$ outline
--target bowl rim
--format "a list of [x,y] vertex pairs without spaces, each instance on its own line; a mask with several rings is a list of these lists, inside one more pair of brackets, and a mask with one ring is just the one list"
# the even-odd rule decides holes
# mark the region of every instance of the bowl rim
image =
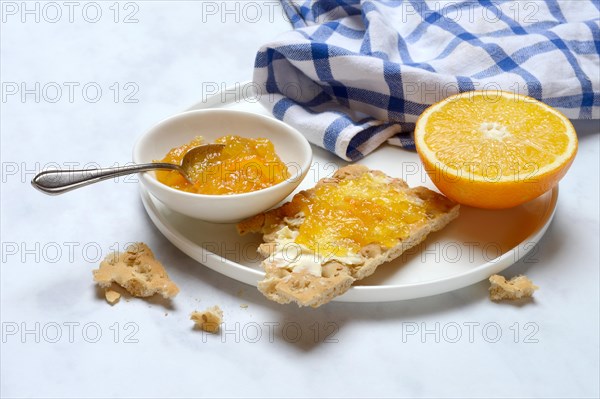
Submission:
[[242,115],[248,117],[262,119],[281,127],[289,134],[298,138],[303,148],[303,153],[309,154],[300,165],[300,172],[297,176],[293,176],[274,185],[264,188],[246,193],[226,194],[205,194],[193,193],[175,189],[165,184],[150,176],[149,171],[140,173],[140,181],[166,191],[179,194],[189,198],[222,199],[233,199],[249,197],[261,193],[266,193],[270,191],[274,191],[285,185],[297,185],[302,182],[312,163],[313,154],[311,146],[306,137],[295,128],[288,124],[271,116],[256,113],[248,111],[225,109],[198,109],[196,110],[189,110],[172,115],[161,120],[145,131],[136,141],[133,148],[132,158],[135,163],[139,163],[139,154],[141,145],[150,133],[159,127],[189,114],[218,114],[218,113]]

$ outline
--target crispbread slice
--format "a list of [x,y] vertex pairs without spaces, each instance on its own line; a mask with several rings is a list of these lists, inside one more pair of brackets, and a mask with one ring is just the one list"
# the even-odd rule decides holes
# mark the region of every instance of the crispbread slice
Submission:
[[[459,205],[445,197],[424,187],[409,188],[403,180],[392,178],[379,171],[370,170],[362,165],[351,165],[339,169],[332,177],[320,180],[315,188],[297,193],[293,200],[277,208],[255,216],[239,223],[237,227],[240,234],[255,233],[262,233],[264,242],[257,251],[267,258],[261,263],[266,274],[264,279],[258,283],[259,290],[268,298],[281,304],[295,302],[300,306],[317,307],[346,292],[355,281],[360,280],[372,274],[380,264],[396,259],[405,251],[421,243],[429,233],[442,229],[459,214]],[[289,268],[291,263],[279,256],[282,250],[282,237],[287,236],[289,245],[301,227],[305,217],[300,204],[304,201],[314,199],[316,195],[315,190],[322,184],[338,184],[344,180],[357,179],[365,173],[369,173],[380,178],[401,194],[406,196],[407,201],[426,207],[427,211],[424,219],[407,225],[410,231],[406,238],[398,237],[398,243],[390,248],[375,242],[365,246],[357,253],[353,255],[353,261],[346,264],[338,259],[319,259],[321,270],[321,277],[304,270],[294,271]]]

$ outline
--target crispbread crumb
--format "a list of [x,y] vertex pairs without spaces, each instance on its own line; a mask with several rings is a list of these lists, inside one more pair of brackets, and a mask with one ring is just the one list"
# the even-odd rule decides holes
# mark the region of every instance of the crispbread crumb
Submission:
[[[172,298],[179,292],[179,288],[170,280],[164,268],[160,262],[155,259],[154,255],[148,246],[143,243],[135,243],[127,248],[125,252],[121,253],[116,252],[107,256],[101,263],[99,269],[93,270],[94,280],[101,288],[110,289],[111,285],[115,283],[124,288],[132,295],[138,297],[149,297],[155,294],[160,294],[165,298]],[[110,297],[114,297],[113,293]]]
[[248,308],[248,304],[240,304],[240,308],[246,309]]
[[219,331],[220,325],[222,322],[223,312],[218,306],[214,306],[209,308],[202,312],[195,311],[191,313],[190,319],[194,321],[196,327],[204,331],[211,333],[216,333]]
[[106,289],[105,292],[105,297],[108,303],[112,305],[116,304],[120,299],[121,295],[120,293],[114,290],[110,289]]
[[489,289],[490,295],[490,299],[494,301],[507,300],[514,300],[532,297],[535,290],[536,290],[540,287],[535,286],[530,279],[523,275],[516,276],[507,281],[503,276],[497,275],[492,275],[489,279],[491,285]]

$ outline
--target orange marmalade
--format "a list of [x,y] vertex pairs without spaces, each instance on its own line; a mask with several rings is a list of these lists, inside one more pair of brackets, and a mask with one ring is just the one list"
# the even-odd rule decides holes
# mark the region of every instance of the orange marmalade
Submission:
[[295,241],[313,251],[325,255],[346,256],[357,253],[365,246],[371,243],[378,243],[389,248],[396,245],[399,240],[409,236],[411,224],[420,222],[426,219],[426,211],[425,206],[410,201],[405,194],[389,184],[386,178],[366,173],[355,179],[342,180],[334,185],[326,183],[317,187],[310,198],[299,196],[293,199],[300,202],[299,207],[305,217]]
[[[290,177],[288,169],[275,152],[273,143],[265,138],[258,138],[254,139],[228,135],[215,140],[216,144],[226,145],[220,153],[209,154],[203,159],[194,164],[193,172],[190,177],[196,184],[190,184],[178,171],[157,171],[157,180],[173,188],[197,194],[221,195],[245,193],[255,191],[269,187],[279,183]],[[160,162],[180,164],[186,153],[191,149],[205,143],[202,137],[196,137],[190,142],[179,147],[173,148]]]

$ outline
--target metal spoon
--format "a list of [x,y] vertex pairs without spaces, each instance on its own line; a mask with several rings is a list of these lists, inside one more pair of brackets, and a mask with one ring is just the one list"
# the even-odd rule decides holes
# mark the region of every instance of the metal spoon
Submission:
[[182,160],[181,165],[166,163],[154,163],[140,164],[123,167],[96,169],[74,170],[50,170],[39,173],[32,179],[31,184],[37,189],[49,195],[55,195],[111,178],[141,172],[159,169],[178,170],[185,179],[192,184],[194,183],[190,176],[194,164],[205,159],[209,154],[220,153],[225,146],[224,144],[207,144],[199,146],[193,148],[186,153]]

